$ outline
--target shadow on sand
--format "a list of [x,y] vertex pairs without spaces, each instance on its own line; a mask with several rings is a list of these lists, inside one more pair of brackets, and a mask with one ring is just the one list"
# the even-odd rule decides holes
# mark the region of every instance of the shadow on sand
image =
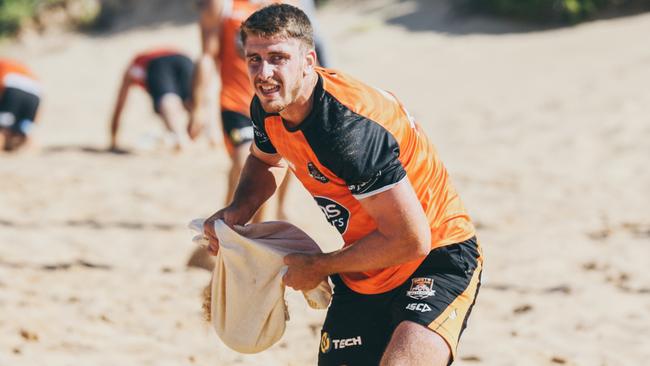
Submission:
[[5,219],[0,219],[0,227],[21,228],[27,228],[34,229],[46,227],[56,227],[58,226],[80,228],[96,230],[117,229],[143,231],[171,231],[185,228],[184,226],[172,223],[158,222],[117,221],[103,221],[92,219],[73,219],[56,222],[50,222],[46,225],[32,222],[17,222]]
[[477,34],[494,34],[492,35],[533,32],[550,29],[546,27],[533,25],[470,13],[453,4],[453,1],[445,0],[399,0],[396,4],[401,6],[408,5],[407,10],[386,19],[387,24],[397,25],[414,32],[435,32],[458,36]]
[[86,31],[89,36],[101,38],[110,37],[116,34],[142,28],[154,28],[162,26],[177,26],[195,23],[198,21],[198,11],[194,1],[153,0],[141,1],[132,1],[116,0],[111,2],[106,2],[93,28]]
[[[520,22],[473,13],[454,4],[459,0],[399,0],[393,6],[402,7],[409,10],[400,12],[396,15],[386,19],[386,23],[403,27],[414,32],[424,32],[428,31],[442,33],[454,36],[459,36],[477,34],[489,34],[493,35],[544,31],[573,26],[568,24],[553,24],[545,25]],[[606,19],[636,15],[644,10],[639,8],[601,14],[597,19]]]
[[56,146],[48,146],[42,148],[42,154],[62,153],[73,152],[80,152],[89,154],[93,154],[122,155],[134,155],[133,151],[121,149],[113,149],[101,148],[90,146],[63,145],[58,145]]

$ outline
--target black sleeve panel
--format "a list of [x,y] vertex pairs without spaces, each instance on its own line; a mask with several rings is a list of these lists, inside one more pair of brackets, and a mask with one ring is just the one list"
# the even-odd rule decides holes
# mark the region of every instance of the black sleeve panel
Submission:
[[353,195],[366,195],[399,182],[407,175],[399,159],[400,151],[398,143],[392,134],[379,124],[351,111],[329,94],[324,93],[320,100],[315,101],[319,104],[310,118],[314,123],[306,123],[302,129],[304,135],[318,158],[320,163],[346,182]]
[[251,102],[250,111],[251,118],[253,123],[254,131],[254,142],[257,148],[258,148],[263,152],[270,154],[276,154],[277,152],[276,148],[274,147],[267,134],[265,128],[265,120],[266,114],[261,105],[256,95]]

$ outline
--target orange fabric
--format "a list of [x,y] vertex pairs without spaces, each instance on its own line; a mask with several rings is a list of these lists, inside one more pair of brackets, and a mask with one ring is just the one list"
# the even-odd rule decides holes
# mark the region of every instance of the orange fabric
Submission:
[[[379,124],[394,136],[400,147],[400,160],[429,220],[432,238],[431,248],[461,242],[475,235],[474,227],[459,197],[451,183],[447,173],[432,144],[399,102],[391,94],[365,85],[343,74],[318,67],[317,72],[322,77],[324,91],[332,96],[351,111]],[[321,164],[301,131],[290,132],[284,126],[280,116],[270,115],[265,118],[265,129],[277,152],[288,161],[295,175],[314,197],[326,196],[350,210],[350,219],[347,229],[342,234],[346,247],[377,229],[376,224],[351,193],[344,181]],[[340,274],[345,283],[356,292],[370,294],[388,291],[403,283],[423,261],[425,257],[403,264],[382,269],[357,273],[344,273]],[[307,165],[310,161],[318,170],[329,179],[331,184],[323,184],[310,177]]]
[[240,113],[247,116],[250,115],[249,108],[254,92],[249,82],[247,66],[243,54],[241,39],[239,34],[239,30],[242,22],[254,12],[262,7],[260,4],[252,4],[247,1],[239,0],[234,0],[231,13],[225,16],[222,20],[219,44],[219,51],[216,61],[220,68],[221,81],[222,85],[220,100],[222,110],[227,110]]
[[282,1],[272,1],[253,3],[246,0],[234,0],[231,12],[222,20],[219,44],[219,52],[217,56],[216,61],[220,68],[222,88],[220,97],[221,109],[240,113],[246,116],[250,116],[250,104],[254,94],[254,91],[249,81],[247,65],[243,55],[242,45],[239,31],[242,23],[254,12],[271,3],[279,3]]
[[[146,89],[146,71],[148,66],[151,61],[157,58],[171,55],[182,54],[178,50],[168,47],[161,47],[142,52],[136,55],[129,65],[129,72],[131,72],[132,79],[136,84]],[[132,73],[133,68],[138,68],[141,72]]]
[[18,74],[29,78],[33,80],[37,80],[35,74],[28,68],[19,62],[7,59],[0,59],[0,95],[4,90],[4,83],[3,81],[6,75],[11,74]]

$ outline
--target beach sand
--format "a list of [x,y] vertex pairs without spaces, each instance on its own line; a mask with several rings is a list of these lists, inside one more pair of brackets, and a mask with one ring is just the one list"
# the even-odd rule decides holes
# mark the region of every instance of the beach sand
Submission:
[[[319,11],[320,21],[329,44],[334,66],[396,94],[424,127],[439,152],[477,226],[486,259],[481,292],[459,347],[458,365],[642,365],[650,356],[650,168],[650,50],[647,46],[650,14],[596,21],[568,28],[540,29],[478,17],[453,15],[444,1],[411,1],[365,0],[353,4],[335,0]],[[119,156],[103,152],[108,143],[108,125],[121,74],[131,57],[143,48],[174,43],[195,57],[199,49],[197,26],[185,21],[159,23],[96,35],[56,33],[3,44],[1,53],[27,62],[41,78],[47,92],[41,110],[38,148],[15,155],[0,155],[0,365],[315,365],[323,312],[309,309],[298,292],[287,291],[291,317],[282,341],[258,355],[241,355],[227,349],[202,319],[200,293],[210,277],[207,271],[186,268],[185,262],[194,248],[186,225],[192,218],[208,216],[222,206],[229,163],[224,148],[209,149],[203,141],[182,155],[155,146],[163,128],[152,111],[150,99],[140,90],[133,90],[125,111],[121,137],[132,153]],[[326,251],[336,249],[341,242],[304,190],[295,183],[289,195],[289,220],[314,237]]]

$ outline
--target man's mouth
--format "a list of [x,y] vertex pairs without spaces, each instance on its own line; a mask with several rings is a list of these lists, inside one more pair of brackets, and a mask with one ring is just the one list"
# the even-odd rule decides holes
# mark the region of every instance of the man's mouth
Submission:
[[263,95],[271,95],[271,94],[279,92],[280,88],[280,85],[276,84],[270,85],[266,84],[268,85],[259,85],[258,88]]

